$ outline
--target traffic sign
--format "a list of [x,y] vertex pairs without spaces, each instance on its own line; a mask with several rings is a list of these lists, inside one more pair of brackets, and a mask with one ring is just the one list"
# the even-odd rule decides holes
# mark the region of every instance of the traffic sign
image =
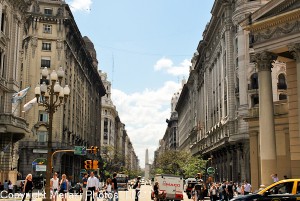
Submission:
[[207,169],[207,173],[210,174],[215,174],[215,169],[212,167],[208,167]]
[[32,162],[32,166],[39,165],[46,165],[47,163],[47,159],[45,158],[37,158]]
[[86,147],[84,146],[75,146],[74,149],[74,154],[77,155],[86,155]]

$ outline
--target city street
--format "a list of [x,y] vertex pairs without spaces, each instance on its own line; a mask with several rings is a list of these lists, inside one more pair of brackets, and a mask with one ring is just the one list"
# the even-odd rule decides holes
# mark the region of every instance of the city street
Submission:
[[[142,201],[151,201],[151,190],[152,186],[150,185],[142,185],[141,189],[140,198],[139,200]],[[135,190],[133,189],[128,190],[130,191],[120,191],[119,194],[119,201],[134,201],[135,194]],[[1,201],[3,200],[7,201],[22,200],[22,197],[19,195],[21,194],[16,194],[14,198],[4,198],[0,199]],[[79,201],[81,200],[81,196],[79,195],[70,195],[67,200],[70,201]],[[42,194],[34,193],[33,196],[33,200],[31,201],[42,201]],[[184,194],[184,201],[192,201],[192,199],[188,199],[185,193]],[[96,200],[101,201],[105,199],[98,197],[98,199]],[[62,200],[59,198],[58,198],[58,201]],[[25,199],[28,200],[29,200],[29,198]]]

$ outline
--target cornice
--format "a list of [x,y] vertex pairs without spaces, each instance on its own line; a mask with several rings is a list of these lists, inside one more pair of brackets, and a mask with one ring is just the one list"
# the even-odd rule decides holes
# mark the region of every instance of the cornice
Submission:
[[292,11],[268,18],[261,21],[255,22],[251,25],[246,26],[245,29],[246,30],[250,31],[255,32],[265,29],[277,26],[286,22],[289,22],[294,21],[300,18],[300,8],[299,8]]

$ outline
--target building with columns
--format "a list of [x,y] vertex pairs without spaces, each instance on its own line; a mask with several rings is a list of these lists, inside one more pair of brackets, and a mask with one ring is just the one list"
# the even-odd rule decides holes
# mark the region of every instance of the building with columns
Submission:
[[9,0],[2,0],[0,3],[0,182],[4,183],[4,180],[11,180],[14,185],[15,183],[19,172],[17,171],[19,155],[19,140],[23,138],[30,130],[27,121],[22,117],[21,108],[23,101],[12,103],[12,95],[29,86],[21,81],[22,59],[20,53],[22,49],[22,43],[25,15],[26,11],[30,5],[28,1],[24,0],[17,0],[13,1]]
[[[260,184],[270,184],[272,181],[270,175],[276,172],[281,180],[285,174],[291,178],[299,178],[300,170],[300,126],[299,121],[300,115],[300,74],[298,70],[300,69],[300,45],[300,34],[298,26],[300,19],[300,2],[293,0],[274,0],[247,16],[239,23],[243,26],[245,33],[249,34],[250,41],[249,45],[251,52],[251,62],[255,65],[258,72],[259,104],[259,111],[256,107],[251,109],[247,118],[246,118],[249,123],[250,142],[251,178],[252,182],[256,187]],[[281,63],[285,64],[285,69],[287,93],[287,99],[278,101],[273,104],[274,100],[274,88],[280,91],[279,87],[282,83],[278,82],[276,87],[272,81],[274,67],[277,63]]]
[[[243,33],[243,29],[238,24],[238,19],[242,17],[247,13],[252,12],[260,7],[268,1],[215,1],[211,11],[212,16],[203,33],[203,39],[198,43],[197,51],[192,59],[192,63],[190,75],[181,93],[176,109],[178,113],[179,146],[183,149],[189,149],[193,155],[201,155],[205,159],[211,158],[210,164],[215,170],[215,174],[211,175],[217,181],[225,180],[240,181],[245,179],[250,180],[250,159],[249,144],[248,125],[243,116],[248,114],[248,109],[252,107],[251,100],[248,93],[249,73],[251,66],[249,66],[248,52],[246,44],[247,40],[247,35]],[[179,123],[183,121],[184,127]]]
[[[98,72],[98,62],[96,58],[96,53],[88,38],[83,38],[80,33],[68,4],[63,0],[42,0],[38,1],[34,1],[28,10],[24,22],[24,28],[21,53],[20,70],[20,82],[24,86],[31,86],[33,90],[30,90],[25,98],[24,103],[32,100],[35,96],[33,88],[43,82],[49,82],[48,79],[42,80],[41,73],[42,69],[46,67],[51,71],[56,70],[61,66],[65,72],[65,76],[62,81],[62,85],[68,85],[71,91],[67,104],[60,106],[54,115],[53,122],[53,135],[52,144],[53,150],[65,149],[70,150],[74,149],[74,146],[101,146],[100,134],[101,132],[101,100],[106,92],[100,76]],[[45,172],[36,170],[32,164],[35,159],[40,158],[46,158],[47,151],[48,131],[48,114],[42,106],[35,104],[33,108],[22,114],[29,124],[28,128],[30,131],[19,144],[19,170],[22,174],[24,179],[27,173],[31,173],[35,176],[44,175]],[[100,154],[93,155],[79,156],[69,152],[56,154],[53,162],[54,170],[60,173],[64,173],[73,181],[77,180],[81,170],[84,166],[84,160],[89,159],[100,159]]]
[[[248,116],[249,112],[257,110],[260,103],[259,72],[255,65],[250,58],[250,54],[253,50],[249,45],[249,33],[242,28],[239,23],[249,14],[263,7],[268,1],[241,1],[215,1],[211,11],[212,16],[203,33],[203,39],[198,43],[197,51],[192,59],[192,64],[189,78],[183,88],[176,107],[178,114],[178,124],[179,148],[183,150],[190,150],[193,155],[202,155],[204,159],[210,159],[210,165],[214,168],[216,173],[212,176],[216,181],[229,180],[241,182],[246,179],[251,182],[254,174],[251,167],[254,163],[250,160],[251,146],[250,141],[252,134],[249,135],[249,123]],[[284,63],[280,62],[276,62],[273,66],[272,75],[269,80],[274,86],[268,92],[275,104],[286,102],[287,97],[286,68]],[[267,110],[267,107],[262,108]]]

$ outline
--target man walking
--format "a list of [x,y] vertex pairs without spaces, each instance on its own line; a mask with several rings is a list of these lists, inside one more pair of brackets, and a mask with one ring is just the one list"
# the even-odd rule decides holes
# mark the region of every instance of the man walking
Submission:
[[99,183],[98,177],[97,179],[94,175],[94,172],[92,172],[91,171],[90,176],[87,181],[87,201],[90,201],[90,197],[92,197],[92,201],[94,201],[94,195],[95,191],[99,190],[98,189]]
[[117,172],[113,173],[112,186],[113,194],[115,198],[115,201],[118,201],[118,189],[117,178],[116,180],[117,173],[115,173]]
[[84,177],[82,179],[82,192],[83,190],[81,201],[85,201],[86,200],[87,192],[87,188],[88,174],[86,173],[84,173]]

